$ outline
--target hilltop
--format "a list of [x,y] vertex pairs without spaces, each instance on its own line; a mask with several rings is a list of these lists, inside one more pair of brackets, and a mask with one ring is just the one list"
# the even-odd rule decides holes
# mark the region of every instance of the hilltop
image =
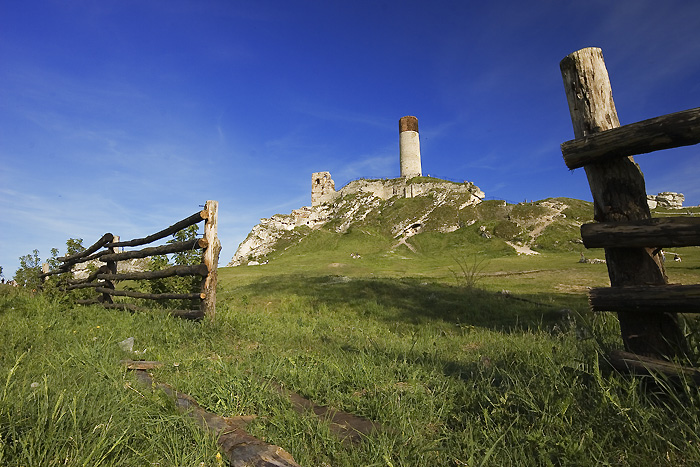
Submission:
[[299,208],[288,214],[278,214],[260,221],[241,244],[228,266],[260,264],[284,256],[330,250],[345,254],[348,260],[370,255],[440,255],[447,246],[452,252],[481,251],[503,254],[537,254],[542,251],[583,251],[579,230],[581,224],[591,220],[593,211],[591,202],[567,198],[551,198],[538,201],[510,204],[500,200],[484,200],[484,192],[471,182],[457,183],[429,177],[417,177],[382,180],[358,180],[350,183],[337,192],[333,189],[313,198],[312,206]]

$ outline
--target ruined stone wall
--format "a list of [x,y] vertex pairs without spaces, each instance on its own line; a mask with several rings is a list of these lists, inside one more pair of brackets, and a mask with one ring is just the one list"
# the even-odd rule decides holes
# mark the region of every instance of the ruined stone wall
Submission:
[[470,182],[459,183],[441,182],[431,182],[409,183],[407,179],[403,178],[396,179],[378,180],[358,180],[350,182],[337,193],[342,196],[359,193],[368,193],[385,200],[395,196],[399,196],[405,198],[411,198],[427,194],[437,189],[444,190],[447,186],[452,191],[458,193],[472,193],[473,205],[482,201],[486,195],[477,186]]
[[332,180],[330,172],[317,172],[312,174],[311,201],[311,206],[317,206],[323,204],[323,203],[332,201],[336,196],[335,185],[333,180]]

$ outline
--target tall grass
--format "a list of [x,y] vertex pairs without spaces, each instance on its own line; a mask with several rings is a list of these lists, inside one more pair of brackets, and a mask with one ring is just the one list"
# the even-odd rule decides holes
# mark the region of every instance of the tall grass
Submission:
[[44,297],[14,292],[0,296],[0,327],[2,391],[0,395],[0,465],[26,466],[193,465],[215,465],[216,443],[191,422],[174,411],[174,404],[159,394],[138,386],[118,362],[124,356],[116,343],[121,336],[133,332],[133,326],[144,318],[157,326],[159,322],[169,327],[172,323],[141,316],[107,313],[96,308],[69,309],[54,300],[48,300]]
[[[114,312],[16,292],[0,294],[0,465],[218,465],[215,442],[175,410],[173,403],[160,392],[141,386],[118,362],[125,358],[159,360],[165,364],[153,377],[193,396],[201,405],[224,416],[258,415],[248,428],[254,435],[287,449],[302,466],[556,465],[697,465],[700,461],[697,430],[700,414],[698,391],[689,384],[619,375],[604,360],[608,350],[621,347],[617,320],[610,314],[589,314],[583,292],[560,291],[560,284],[593,283],[604,269],[584,268],[564,256],[488,259],[478,288],[461,288],[449,274],[450,263],[435,264],[432,259],[395,261],[412,266],[396,266],[388,259],[372,272],[364,258],[345,267],[328,268],[309,253],[296,269],[291,261],[273,267],[221,269],[216,322],[189,323],[160,314]],[[346,446],[330,432],[327,421],[308,414],[298,414],[272,384],[282,385],[321,405],[334,407],[379,422],[384,429],[368,436],[357,446]],[[119,341],[134,336],[134,353],[120,350]],[[504,276],[503,270],[541,272]],[[504,287],[510,290],[519,301],[499,292]]]

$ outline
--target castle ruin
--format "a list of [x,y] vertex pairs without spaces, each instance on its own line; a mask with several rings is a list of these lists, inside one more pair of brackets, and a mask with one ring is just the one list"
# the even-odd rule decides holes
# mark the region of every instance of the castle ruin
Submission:
[[336,191],[334,182],[331,178],[330,172],[316,172],[312,174],[311,199],[312,207],[331,202],[344,192],[371,192],[376,196],[383,199],[398,195],[405,197],[411,197],[422,194],[422,190],[406,183],[409,178],[422,176],[418,127],[418,119],[414,116],[404,116],[399,121],[400,178],[389,184],[383,181],[351,183],[340,191]]
[[317,206],[326,202],[328,202],[334,199],[336,193],[335,188],[335,184],[331,177],[330,172],[317,172],[312,174],[311,200],[312,206]]

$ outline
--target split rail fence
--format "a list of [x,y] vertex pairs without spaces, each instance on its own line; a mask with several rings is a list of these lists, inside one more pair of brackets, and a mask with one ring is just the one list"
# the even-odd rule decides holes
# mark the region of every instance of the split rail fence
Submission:
[[[588,248],[604,248],[611,287],[590,289],[589,302],[593,311],[617,312],[626,351],[611,355],[611,361],[616,367],[648,369],[656,363],[670,359],[688,355],[688,345],[679,324],[677,313],[700,313],[700,285],[669,285],[664,266],[663,247],[700,246],[700,219],[691,217],[651,218],[643,174],[631,156],[655,151],[700,143],[700,107],[620,127],[612,95],[611,85],[601,50],[597,48],[586,48],[573,53],[563,59],[560,65],[576,139],[563,143],[561,149],[566,165],[571,169],[584,167],[593,197],[595,223],[582,225],[581,232],[583,243]],[[693,371],[692,377],[700,381],[700,373]]]
[[[40,276],[43,280],[54,274],[70,273],[75,265],[96,260],[106,263],[83,279],[69,278],[60,286],[65,290],[92,288],[100,295],[95,299],[78,301],[82,304],[100,303],[106,308],[123,309],[133,311],[143,310],[132,303],[114,303],[112,296],[118,296],[152,300],[200,300],[199,309],[171,310],[172,315],[190,319],[198,319],[205,316],[213,318],[215,314],[218,259],[221,247],[217,234],[218,201],[206,201],[204,209],[158,232],[146,237],[125,241],[110,233],[104,234],[102,238],[82,252],[69,256],[58,258],[62,264],[54,271],[44,270]],[[201,276],[202,280],[199,291],[188,293],[147,293],[130,290],[120,290],[115,287],[116,282],[126,280],[150,280],[175,276]],[[203,251],[201,264],[192,265],[179,265],[161,270],[118,273],[117,262],[122,261],[181,252],[198,249]],[[185,241],[128,251],[123,251],[123,247],[133,247],[149,244],[203,221],[205,221],[203,237]]]

